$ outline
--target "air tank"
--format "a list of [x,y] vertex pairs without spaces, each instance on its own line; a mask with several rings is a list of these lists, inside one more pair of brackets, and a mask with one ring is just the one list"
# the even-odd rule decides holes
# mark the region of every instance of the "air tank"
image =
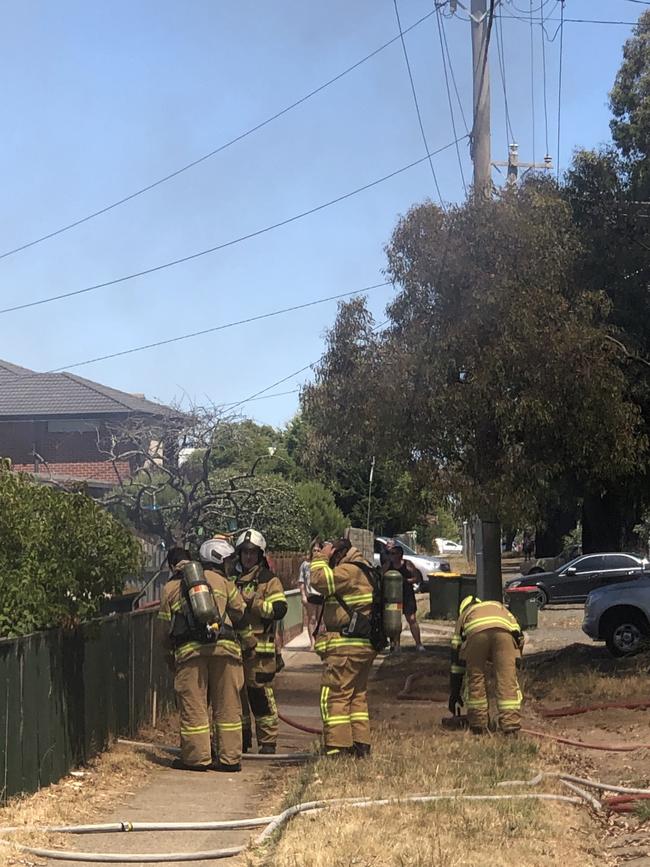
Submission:
[[392,569],[383,574],[383,624],[386,635],[393,640],[397,640],[401,634],[402,624],[403,594],[403,575],[396,570]]
[[211,588],[205,578],[202,566],[198,562],[190,561],[183,566],[183,574],[193,615],[200,624],[210,624],[219,618]]

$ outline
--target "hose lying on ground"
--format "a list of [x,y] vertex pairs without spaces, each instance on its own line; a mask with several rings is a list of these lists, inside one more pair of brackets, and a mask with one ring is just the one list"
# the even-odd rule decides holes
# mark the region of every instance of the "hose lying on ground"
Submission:
[[540,716],[547,718],[563,717],[583,714],[589,712],[610,709],[644,709],[650,707],[650,699],[642,699],[644,700],[618,701],[613,701],[581,706],[568,706],[557,708],[539,708]]
[[[315,753],[300,752],[298,753],[276,753],[272,754],[244,753],[241,759],[248,760],[260,760],[273,761],[277,760],[288,761],[304,761],[315,758]],[[140,748],[153,749],[158,749],[165,752],[176,755],[180,754],[180,748],[169,745],[156,743],[152,742],[142,742],[118,738],[118,743]]]
[[[252,827],[267,824],[263,831],[255,840],[253,845],[258,846],[266,842],[275,831],[282,827],[295,815],[346,805],[361,808],[367,808],[406,803],[428,803],[445,800],[490,801],[519,800],[549,800],[575,804],[584,804],[584,797],[574,797],[558,794],[544,794],[532,793],[500,795],[469,795],[449,793],[428,795],[412,795],[380,800],[353,798],[314,801],[295,805],[276,816],[230,822],[196,823],[153,823],[150,828],[148,823],[135,823],[125,822],[102,826],[77,826],[0,828],[0,834],[18,831],[40,832],[93,833],[121,831],[170,830],[215,830],[230,829],[235,825],[240,828]],[[204,860],[215,860],[241,854],[248,846],[240,846],[199,852],[153,853],[126,854],[122,853],[96,853],[36,848],[14,843],[17,849],[39,857],[57,860],[100,862],[149,863]],[[0,840],[2,844],[9,845],[7,840]]]
[[589,743],[530,729],[522,728],[521,732],[537,737],[553,740],[558,743],[585,749],[618,752],[630,752],[642,749],[650,749],[650,744],[610,744],[606,743],[602,744]]
[[319,735],[323,733],[321,728],[314,728],[298,722],[278,712],[278,718],[286,724],[296,729],[307,733]]

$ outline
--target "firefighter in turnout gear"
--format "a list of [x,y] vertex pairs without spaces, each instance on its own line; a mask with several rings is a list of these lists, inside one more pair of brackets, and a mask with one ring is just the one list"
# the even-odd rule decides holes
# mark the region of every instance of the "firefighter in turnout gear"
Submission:
[[326,542],[311,562],[310,576],[312,588],[325,598],[323,616],[326,632],[316,637],[315,649],[325,663],[321,684],[320,705],[323,724],[324,750],[326,755],[351,754],[360,758],[370,754],[370,728],[367,698],[367,681],[376,652],[368,636],[373,597],[373,587],[367,573],[372,568],[348,539],[341,539],[334,543]]
[[[209,768],[225,772],[239,771],[242,748],[242,724],[240,692],[243,683],[242,650],[247,655],[254,652],[255,640],[248,618],[245,604],[236,587],[226,579],[223,562],[234,550],[226,540],[214,539],[201,545],[200,556],[204,569],[191,562],[187,552],[178,548],[170,550],[167,561],[173,573],[164,588],[158,617],[165,630],[163,641],[172,658],[175,674],[174,683],[180,714],[181,757],[173,766],[180,769],[203,771]],[[214,615],[214,622],[207,625],[200,622],[189,596],[198,590],[204,594]],[[210,703],[219,760],[212,766]],[[188,566],[200,579],[200,584],[188,587],[186,577]]]
[[287,610],[287,602],[281,582],[272,572],[265,557],[266,543],[264,536],[253,528],[245,531],[238,537],[235,548],[241,572],[236,579],[236,585],[246,604],[252,628],[257,642],[255,658],[244,661],[245,688],[242,692],[243,724],[243,748],[245,752],[252,747],[252,715],[255,720],[255,728],[259,752],[263,754],[275,754],[278,734],[278,716],[272,684],[276,671],[275,631],[277,622],[283,619]]
[[459,706],[465,704],[471,732],[478,734],[486,732],[488,727],[488,699],[486,685],[487,664],[491,661],[496,683],[496,699],[499,727],[504,734],[512,734],[519,731],[522,697],[516,673],[516,661],[523,649],[524,637],[518,622],[504,605],[496,601],[483,601],[473,596],[468,596],[461,602],[451,646],[451,667],[449,709],[452,714],[456,713]]

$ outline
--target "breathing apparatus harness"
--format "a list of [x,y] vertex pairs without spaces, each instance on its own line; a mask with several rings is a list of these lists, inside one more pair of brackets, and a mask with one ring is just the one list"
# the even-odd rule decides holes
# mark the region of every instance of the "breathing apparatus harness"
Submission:
[[212,589],[206,579],[202,566],[194,561],[189,561],[177,573],[180,580],[180,610],[174,612],[170,630],[170,637],[175,648],[190,641],[208,645],[216,643],[221,639],[235,640],[235,630],[224,622],[212,594]]

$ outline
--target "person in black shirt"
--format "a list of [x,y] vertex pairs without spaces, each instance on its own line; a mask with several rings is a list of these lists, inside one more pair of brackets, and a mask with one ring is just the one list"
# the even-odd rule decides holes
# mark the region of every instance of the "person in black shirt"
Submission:
[[[381,568],[383,573],[391,569],[398,571],[403,575],[403,612],[415,642],[417,652],[424,652],[425,648],[421,640],[420,628],[416,618],[417,612],[417,605],[415,595],[414,584],[420,580],[419,571],[409,562],[404,560],[402,547],[398,540],[388,540],[380,556]],[[391,643],[391,652],[399,652],[400,642],[399,638]]]

